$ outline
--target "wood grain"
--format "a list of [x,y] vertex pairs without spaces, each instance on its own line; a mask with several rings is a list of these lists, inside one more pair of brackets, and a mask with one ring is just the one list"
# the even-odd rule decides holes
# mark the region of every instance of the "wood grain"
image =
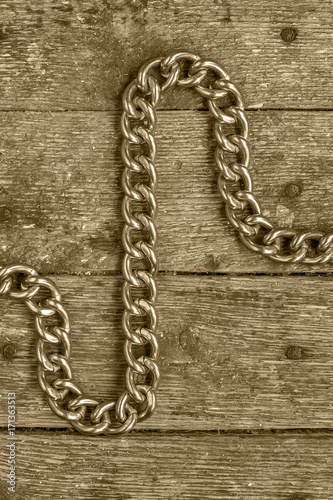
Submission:
[[[30,263],[44,273],[88,273],[120,270],[123,252],[121,243],[122,219],[120,210],[122,194],[120,181],[123,168],[119,151],[120,145],[119,112],[19,113],[0,113],[1,190],[0,195],[0,239],[1,261],[6,263],[23,262]],[[161,271],[204,272],[274,272],[324,271],[332,269],[332,264],[312,266],[278,264],[252,253],[241,244],[236,233],[226,221],[223,204],[217,191],[217,169],[214,163],[214,145],[211,121],[208,112],[192,111],[180,112],[164,111],[158,113],[157,143],[159,148],[157,167],[159,182],[157,193],[159,208],[157,222],[159,235],[158,252]],[[306,230],[331,231],[333,212],[330,135],[333,125],[333,112],[297,112],[267,111],[248,113],[251,128],[252,170],[255,183],[254,189],[262,204],[264,211],[276,224]]]
[[[80,109],[101,110],[119,108],[122,91],[143,61],[179,50],[194,52],[204,57],[215,59],[225,66],[234,81],[243,88],[248,106],[254,108],[332,108],[333,86],[331,75],[332,59],[331,0],[316,2],[310,0],[291,2],[287,0],[263,0],[259,2],[230,0],[149,0],[87,0],[80,2],[55,0],[33,1],[12,0],[1,3],[0,67],[1,77],[0,108],[5,109],[25,109],[56,110]],[[168,95],[162,105],[167,108],[186,109],[197,107],[202,100],[189,91],[183,90]],[[296,40],[288,43],[282,40],[280,30],[292,26],[297,32]]]
[[[0,498],[7,497],[7,392],[17,392],[17,499],[120,499],[329,500],[333,497],[332,468],[332,294],[331,279],[332,266],[278,265],[247,250],[227,223],[217,189],[212,128],[205,103],[194,90],[176,89],[163,95],[158,113],[159,247],[158,301],[161,378],[157,413],[128,436],[119,439],[83,437],[51,412],[36,380],[35,332],[32,315],[21,302],[1,298],[0,393]],[[122,91],[144,61],[177,50],[193,52],[220,62],[244,93],[250,124],[255,188],[266,214],[278,225],[326,232],[332,229],[331,131],[333,124],[332,38],[331,1],[248,0],[79,0],[9,0],[0,4],[0,239],[1,265],[25,262],[56,279],[71,317],[74,376],[90,396],[116,398],[124,386],[123,336],[121,330],[121,210],[120,111]],[[281,30],[293,29],[289,43]]]
[[[325,428],[332,428],[332,325],[333,293],[330,279],[321,277],[281,277],[169,276],[161,275],[158,280],[160,295],[158,305],[160,324],[158,335],[161,348],[161,386],[158,392],[158,409],[152,418],[138,425],[139,429],[207,430],[218,429]],[[76,380],[90,396],[101,398],[117,398],[124,386],[125,363],[122,352],[123,338],[120,326],[122,307],[120,300],[121,276],[103,277],[83,277],[57,276],[56,281],[63,293],[64,301],[72,319],[72,363]],[[0,303],[1,326],[2,330],[0,377],[3,401],[8,392],[17,392],[18,425],[22,427],[68,427],[67,423],[52,414],[36,380],[35,334],[32,316],[23,303],[2,299]],[[1,425],[7,425],[6,406],[1,407]]]
[[[333,437],[331,433],[306,434],[288,433],[263,435],[259,434],[245,436],[239,435],[197,434],[183,435],[147,433],[132,434],[122,439],[92,438],[65,433],[31,432],[18,432],[16,446],[19,451],[17,466],[17,499],[84,499],[149,500],[166,499],[281,500],[331,500],[333,493],[331,474],[333,463]],[[1,498],[11,498],[6,485],[7,463],[3,460],[0,465],[1,477],[0,488]],[[2,448],[7,445],[6,433],[1,433],[0,438]]]

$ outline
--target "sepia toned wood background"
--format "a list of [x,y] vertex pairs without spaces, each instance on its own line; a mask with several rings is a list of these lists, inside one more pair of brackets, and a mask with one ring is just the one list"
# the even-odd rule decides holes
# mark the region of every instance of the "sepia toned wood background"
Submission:
[[[0,498],[14,496],[8,492],[7,393],[17,394],[17,499],[117,499],[330,500],[333,496],[332,468],[333,464],[333,265],[276,264],[247,250],[227,222],[216,186],[212,125],[205,102],[192,90],[176,89],[163,96],[157,113],[158,175],[159,292],[161,385],[155,415],[122,438],[82,436],[52,413],[37,383],[34,320],[23,302],[2,297],[0,304],[1,461]],[[244,92],[251,133],[252,170],[256,191],[268,216],[281,226],[327,231],[332,228],[333,30],[333,1],[243,0],[11,0],[0,2],[0,265],[26,263],[58,282],[72,321],[72,359],[75,377],[88,394],[98,398],[118,397],[124,385],[123,337],[120,326],[122,277],[120,120],[122,91],[144,60],[182,49],[219,61]]]

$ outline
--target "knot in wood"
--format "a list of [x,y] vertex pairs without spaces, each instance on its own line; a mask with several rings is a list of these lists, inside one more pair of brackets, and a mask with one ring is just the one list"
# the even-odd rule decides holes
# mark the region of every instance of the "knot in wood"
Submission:
[[298,31],[296,28],[292,27],[282,28],[280,35],[283,41],[289,43],[295,40],[297,36],[298,32]]
[[303,356],[303,351],[301,347],[297,346],[289,346],[286,351],[286,355],[287,359],[293,360],[297,360],[302,358]]

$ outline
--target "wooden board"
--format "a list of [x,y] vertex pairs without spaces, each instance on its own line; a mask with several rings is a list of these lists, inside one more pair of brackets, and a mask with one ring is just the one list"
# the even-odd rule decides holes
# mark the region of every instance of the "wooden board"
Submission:
[[[332,428],[333,419],[332,402],[332,349],[333,293],[330,279],[321,277],[280,277],[162,276],[158,280],[160,325],[158,335],[161,348],[161,386],[158,392],[158,409],[152,418],[138,425],[139,429],[193,430],[232,429],[309,428]],[[120,326],[122,307],[120,300],[121,277],[79,277],[57,276],[56,280],[61,290],[72,321],[72,362],[75,378],[90,396],[108,399],[118,397],[124,386],[125,364],[122,351],[123,338]],[[17,392],[18,422],[19,427],[68,427],[67,423],[52,414],[36,380],[35,334],[32,316],[23,304],[2,299],[0,303],[2,330],[0,376],[3,398],[10,392]],[[7,425],[6,406],[1,407],[1,425]]]
[[[277,0],[260,2],[229,0],[149,0],[87,0],[80,2],[56,0],[33,1],[12,0],[1,4],[0,72],[1,76],[0,109],[18,109],[79,109],[102,110],[119,108],[122,91],[144,61],[179,50],[197,53],[204,57],[215,59],[227,69],[233,80],[243,88],[248,106],[254,108],[332,108],[333,86],[331,75],[332,59],[331,0],[294,2]],[[163,107],[180,109],[197,107],[202,100],[189,91],[184,90],[166,96]],[[281,30],[292,27],[298,35],[292,43],[281,39]]]
[[[119,113],[9,113],[0,113],[1,140],[0,246],[2,263],[27,262],[47,273],[85,273],[120,270],[123,251],[121,243],[122,219],[120,210],[122,195],[120,181],[123,168],[119,150],[120,146]],[[276,272],[323,271],[332,269],[332,264],[314,266],[278,264],[251,252],[242,245],[236,233],[226,220],[223,204],[216,188],[217,169],[214,163],[214,142],[212,136],[212,124],[208,112],[191,111],[181,112],[159,111],[157,141],[159,149],[157,167],[159,182],[157,193],[159,208],[157,222],[159,235],[158,252],[161,271],[204,272]],[[264,211],[276,224],[304,230],[331,231],[333,210],[332,191],[330,132],[333,127],[333,112],[248,112],[251,129],[252,169],[255,185],[254,189],[261,201]],[[296,186],[296,196],[290,195],[288,188]]]
[[[35,334],[33,319],[24,304],[1,297],[0,392],[0,498],[7,498],[7,392],[17,392],[17,499],[118,499],[329,500],[333,497],[332,468],[332,310],[331,263],[324,266],[278,265],[245,249],[227,222],[217,189],[212,128],[205,102],[193,89],[176,89],[161,96],[158,115],[158,254],[160,262],[158,311],[160,316],[161,380],[156,414],[122,439],[83,437],[51,412],[36,380]],[[144,61],[176,51],[189,51],[220,62],[244,93],[250,125],[255,189],[266,213],[276,224],[306,230],[332,230],[331,130],[333,125],[332,36],[332,1],[224,0],[28,0],[9,0],[0,4],[0,239],[1,265],[25,262],[56,279],[71,317],[74,376],[89,394],[101,398],[117,398],[124,385],[123,336],[121,330],[121,205],[120,116],[122,92]]]
[[[187,435],[134,433],[122,439],[114,439],[105,437],[91,438],[65,433],[33,432],[17,432],[17,498],[93,499],[140,500],[172,499],[275,500],[331,500],[333,493],[331,474],[333,463],[333,452],[332,433],[301,434],[295,433],[242,435],[194,434]],[[0,488],[1,498],[12,498],[14,494],[7,494],[6,474],[9,468],[3,459],[0,466],[1,476]],[[1,447],[7,446],[6,433],[0,433]]]

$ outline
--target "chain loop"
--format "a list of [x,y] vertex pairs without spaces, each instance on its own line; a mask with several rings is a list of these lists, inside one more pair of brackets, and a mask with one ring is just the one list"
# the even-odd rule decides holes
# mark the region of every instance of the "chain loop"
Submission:
[[[150,417],[156,409],[156,392],[159,382],[157,327],[158,319],[156,308],[157,292],[156,280],[158,265],[156,254],[157,234],[155,223],[157,212],[156,189],[157,185],[155,132],[156,128],[156,109],[161,93],[176,86],[191,87],[208,100],[208,108],[214,120],[214,134],[216,141],[215,159],[218,169],[218,189],[225,204],[226,216],[230,224],[239,232],[240,240],[248,249],[281,263],[303,262],[309,264],[325,263],[333,258],[333,233],[301,232],[288,228],[278,228],[263,213],[259,201],[253,192],[253,180],[249,169],[250,159],[248,140],[249,129],[244,109],[244,99],[238,87],[230,81],[229,75],[218,63],[187,52],[178,52],[163,58],[155,58],[143,64],[136,77],[125,89],[122,100],[123,108],[120,125],[122,134],[121,155],[124,165],[121,184],[124,194],[122,213],[124,224],[122,239],[124,254],[122,268],[124,280],[122,295],[124,307],[122,326],[124,337],[124,356],[127,363],[125,378],[126,387],[117,400],[103,401],[87,396],[74,380],[70,360],[71,347],[69,318],[56,285],[51,279],[41,276],[28,265],[11,265],[0,269],[0,294],[23,299],[35,317],[36,328],[39,335],[36,348],[38,363],[38,381],[48,400],[50,408],[59,417],[71,423],[78,432],[90,435],[108,434],[119,435],[129,432],[137,423]],[[43,287],[52,295],[40,301],[35,298]],[[136,350],[146,348],[146,353],[137,357]],[[165,80],[159,85],[157,78],[158,71]],[[22,273],[24,276],[17,291],[18,277]],[[110,416],[111,410],[115,414],[116,426]],[[219,102],[226,97],[230,98],[228,104]],[[90,423],[86,414],[90,407]],[[60,352],[53,352],[56,346]],[[52,353],[47,351],[51,345]]]

